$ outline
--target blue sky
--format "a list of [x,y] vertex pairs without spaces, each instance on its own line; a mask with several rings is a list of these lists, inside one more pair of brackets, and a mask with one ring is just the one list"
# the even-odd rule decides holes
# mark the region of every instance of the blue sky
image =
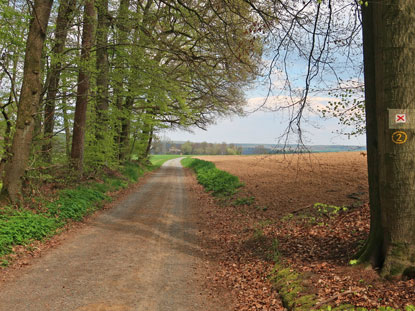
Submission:
[[[319,68],[319,74],[315,78],[311,87],[319,89],[321,93],[317,95],[314,93],[308,97],[312,109],[305,114],[306,121],[302,126],[304,142],[310,145],[365,145],[366,136],[350,137],[337,133],[343,129],[338,123],[337,119],[324,120],[316,110],[320,107],[325,106],[329,100],[334,100],[322,90],[332,87],[347,86],[350,81],[357,82],[363,80],[361,67],[362,59],[362,52],[360,46],[361,38],[358,34],[355,38],[354,48],[345,47],[343,52],[332,41],[330,46],[334,52],[327,59],[323,57],[325,61],[330,62],[331,67]],[[175,141],[184,141],[220,143],[221,142],[232,143],[277,144],[288,124],[287,112],[258,111],[243,117],[236,116],[218,119],[214,125],[208,126],[206,131],[192,128],[193,132],[174,130],[169,130],[158,134]],[[282,63],[280,58],[274,64],[271,75],[272,79],[271,101],[267,104],[270,109],[287,105],[289,92],[285,83],[287,77],[290,82],[290,90],[296,90],[300,92],[304,85],[306,74],[307,62],[296,53],[294,49]],[[246,111],[252,111],[261,104],[268,90],[268,85],[260,82],[258,78],[256,85],[245,92],[248,103]],[[347,30],[350,23],[354,24],[353,6],[347,6],[346,11],[338,10],[336,17],[337,39],[348,35],[347,31],[343,33],[342,28]],[[267,52],[262,56],[265,68],[270,65],[274,53],[272,43],[266,47]],[[344,2],[340,1],[337,5],[343,7]],[[307,42],[307,35],[303,38]],[[280,55],[284,55],[282,49]],[[288,72],[288,78],[284,72]],[[318,45],[322,43],[318,40]],[[332,73],[332,68],[336,73]]]
[[[219,143],[223,142],[230,143],[273,144],[279,143],[279,139],[284,132],[288,124],[289,119],[287,115],[287,111],[269,111],[274,108],[286,105],[289,99],[283,92],[278,91],[281,87],[284,78],[274,73],[273,80],[274,90],[270,93],[270,98],[264,109],[248,114],[245,117],[233,116],[216,120],[216,124],[208,126],[206,131],[196,128],[191,131],[173,130],[166,130],[158,135],[175,141],[185,141]],[[323,93],[323,95],[309,95],[310,110],[305,113],[304,123],[302,127],[304,142],[309,145],[365,145],[365,136],[351,137],[337,133],[345,128],[338,124],[338,119],[323,119],[317,109],[318,108],[326,105],[328,101],[335,99]],[[244,111],[253,111],[263,103],[266,92],[266,88],[258,82],[257,85],[246,92],[247,104]],[[295,143],[298,142],[294,140],[289,143]]]
[[[245,117],[240,117],[234,116],[230,118],[224,118],[217,120],[217,123],[208,127],[206,132],[200,129],[194,129],[192,133],[184,131],[166,131],[160,136],[165,136],[174,141],[184,141],[220,143],[220,142],[233,143],[273,144],[278,143],[278,139],[284,131],[287,125],[287,120],[281,112],[269,112],[259,111]],[[340,135],[335,131],[340,129],[336,119],[324,120],[318,117],[310,117],[308,122],[304,125],[305,133],[304,135],[306,144],[319,145],[365,145],[365,136],[348,139],[347,136]]]

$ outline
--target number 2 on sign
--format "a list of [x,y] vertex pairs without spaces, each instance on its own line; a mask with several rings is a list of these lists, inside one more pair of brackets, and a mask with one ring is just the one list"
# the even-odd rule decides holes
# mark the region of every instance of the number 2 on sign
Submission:
[[406,132],[401,131],[397,131],[392,134],[392,141],[396,144],[404,144],[407,140],[408,136],[407,136]]

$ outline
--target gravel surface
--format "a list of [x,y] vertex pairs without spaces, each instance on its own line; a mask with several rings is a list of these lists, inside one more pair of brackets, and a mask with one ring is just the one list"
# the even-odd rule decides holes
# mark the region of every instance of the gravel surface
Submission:
[[24,269],[19,277],[13,280],[3,283],[0,289],[0,311],[44,311],[49,310],[106,311],[153,310],[166,311],[229,310],[225,300],[219,297],[211,298],[211,293],[202,285],[208,271],[200,268],[207,263],[204,254],[198,244],[196,209],[188,201],[184,175],[178,158],[165,163],[163,167],[149,178],[147,182],[109,211],[100,215],[89,225],[57,248],[51,251],[28,267]]

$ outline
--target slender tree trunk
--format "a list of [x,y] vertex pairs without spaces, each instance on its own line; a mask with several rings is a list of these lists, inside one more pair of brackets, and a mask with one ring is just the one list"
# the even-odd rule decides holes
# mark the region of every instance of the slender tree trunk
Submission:
[[148,136],[147,146],[145,152],[145,158],[147,159],[149,157],[152,143],[153,139],[154,130],[152,125]]
[[[393,143],[392,136],[397,129],[389,128],[389,120],[388,109],[415,109],[415,52],[415,37],[413,33],[415,26],[415,2],[411,0],[383,0],[369,3],[370,8],[366,12],[374,15],[365,14],[364,17],[369,24],[364,28],[366,40],[373,37],[372,59],[365,53],[365,61],[370,62],[365,67],[365,79],[368,84],[366,103],[370,125],[376,127],[368,131],[368,143],[377,145],[378,157],[371,158],[375,168],[369,167],[369,179],[371,194],[372,223],[371,235],[365,256],[378,263],[382,263],[382,275],[386,277],[406,275],[413,276],[415,271],[415,145],[415,122],[408,119],[410,129],[403,129],[407,136],[407,142],[400,144]],[[373,180],[376,176],[375,167],[378,173],[378,192],[372,188],[377,186]]]
[[6,166],[3,182],[2,195],[7,197],[13,202],[18,202],[21,197],[22,178],[24,174],[29,157],[35,121],[41,89],[41,84],[40,80],[41,74],[41,60],[42,52],[46,35],[47,26],[53,1],[51,0],[34,0],[33,11],[27,40],[24,67],[23,79],[18,108],[16,126],[11,149],[11,156]]
[[3,176],[4,167],[8,160],[10,156],[11,152],[10,147],[11,149],[10,143],[11,135],[12,123],[6,109],[13,103],[13,99],[12,90],[9,95],[8,103],[2,106],[1,108],[1,112],[6,123],[6,128],[4,134],[3,149],[4,147],[3,155],[0,161],[0,176]]
[[122,117],[121,118],[121,126],[120,141],[119,145],[120,149],[120,154],[119,158],[121,161],[125,161],[129,150],[130,140],[129,141],[130,135],[130,127],[131,122],[130,118],[127,114],[126,112],[130,111],[133,105],[133,100],[131,96],[128,96],[125,101],[125,105],[122,108],[124,113]]
[[79,70],[77,96],[74,121],[71,155],[72,164],[75,170],[82,175],[86,125],[86,118],[90,80],[90,71],[89,67],[90,53],[93,41],[95,12],[94,5],[94,0],[86,0],[84,10],[84,21],[82,39],[81,60],[82,64]]
[[98,19],[96,35],[97,42],[96,59],[97,81],[96,79],[97,91],[97,96],[96,111],[97,115],[96,126],[96,137],[99,145],[101,143],[104,137],[104,133],[107,133],[108,127],[109,91],[108,93],[109,75],[108,50],[108,32],[109,28],[108,9],[108,0],[97,0],[97,5]]
[[121,0],[117,18],[117,42],[118,46],[116,50],[115,63],[116,68],[114,78],[114,90],[116,101],[116,107],[118,111],[118,118],[115,129],[116,137],[116,145],[119,146],[118,157],[120,161],[124,160],[125,153],[122,150],[123,121],[125,112],[124,107],[124,101],[126,101],[124,93],[124,77],[127,73],[126,65],[125,61],[127,56],[126,47],[128,36],[130,29],[129,20],[128,22],[129,12],[130,0]]
[[70,127],[69,118],[67,110],[67,100],[66,96],[67,96],[66,90],[63,90],[62,95],[63,99],[62,100],[62,112],[64,124],[65,132],[65,147],[66,155],[68,160],[70,159],[71,151],[70,153],[71,147],[71,134]]
[[48,78],[47,95],[45,104],[44,119],[44,142],[42,149],[44,160],[49,163],[51,162],[52,141],[54,126],[56,98],[59,83],[60,75],[62,68],[61,58],[63,54],[67,37],[69,25],[76,4],[76,0],[70,0],[66,1],[61,1],[56,22],[55,37],[55,42],[52,51],[51,69]]

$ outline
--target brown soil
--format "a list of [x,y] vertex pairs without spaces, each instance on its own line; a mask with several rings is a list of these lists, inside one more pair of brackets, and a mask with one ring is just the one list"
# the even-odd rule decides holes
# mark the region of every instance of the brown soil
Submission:
[[338,205],[348,205],[353,203],[357,198],[366,201],[368,188],[367,181],[367,158],[358,152],[347,152],[343,153],[330,153],[295,155],[249,156],[204,156],[199,158],[214,162],[218,168],[229,172],[234,175],[238,176],[245,185],[241,193],[246,196],[254,196],[258,206],[267,208],[274,214],[283,215],[306,208],[317,202]]
[[[319,302],[337,306],[341,304],[351,304],[359,307],[374,308],[389,306],[403,310],[406,305],[415,303],[415,280],[388,281],[380,279],[376,271],[369,268],[349,266],[349,261],[366,239],[369,229],[369,213],[367,188],[366,157],[360,153],[333,153],[296,156],[204,156],[199,158],[214,162],[218,168],[225,170],[239,177],[245,184],[236,197],[242,198],[254,195],[256,201],[251,205],[234,205],[235,197],[227,202],[212,199],[199,185],[193,184],[193,193],[199,197],[200,217],[205,220],[202,228],[206,247],[216,250],[219,269],[213,278],[215,284],[229,288],[236,297],[238,302],[235,310],[284,310],[280,303],[278,294],[267,279],[274,265],[273,256],[273,247],[277,240],[280,256],[284,264],[293,268],[304,276],[305,294],[315,294]],[[348,211],[341,211],[333,215],[318,212],[313,206],[316,202],[348,207]]]

